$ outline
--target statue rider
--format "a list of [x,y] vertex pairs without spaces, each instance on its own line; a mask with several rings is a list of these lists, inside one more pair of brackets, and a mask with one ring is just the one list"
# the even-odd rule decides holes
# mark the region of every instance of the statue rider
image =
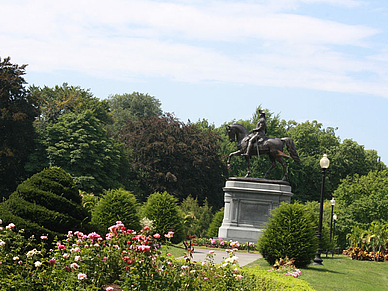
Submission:
[[267,130],[267,126],[266,122],[265,111],[261,110],[259,110],[259,119],[255,129],[253,129],[254,134],[253,135],[250,139],[245,153],[243,155],[248,156],[255,141],[257,141],[258,146],[263,143],[266,138]]

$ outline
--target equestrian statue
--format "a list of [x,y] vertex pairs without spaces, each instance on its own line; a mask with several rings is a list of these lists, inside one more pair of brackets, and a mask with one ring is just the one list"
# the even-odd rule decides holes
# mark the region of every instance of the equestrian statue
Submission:
[[[259,119],[256,127],[251,134],[243,125],[238,124],[226,125],[227,130],[230,142],[235,142],[237,139],[237,146],[238,150],[229,154],[227,162],[228,168],[231,168],[230,161],[232,156],[245,156],[248,171],[245,177],[249,177],[250,173],[250,158],[253,156],[269,155],[271,166],[267,171],[265,175],[265,179],[268,179],[270,173],[276,166],[276,160],[283,166],[283,176],[282,180],[286,181],[288,176],[286,164],[283,157],[291,157],[297,164],[301,163],[299,157],[295,148],[293,140],[287,137],[284,138],[266,137],[267,132],[267,128],[265,115],[265,111],[259,109]],[[283,152],[284,142],[290,155],[289,156]]]

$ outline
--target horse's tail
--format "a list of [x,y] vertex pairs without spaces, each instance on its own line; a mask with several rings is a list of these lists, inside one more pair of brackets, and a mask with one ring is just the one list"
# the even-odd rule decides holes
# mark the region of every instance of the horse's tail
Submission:
[[290,155],[297,164],[300,164],[300,159],[297,153],[293,140],[291,138],[285,137],[286,138],[281,138],[282,142],[285,142],[287,149]]

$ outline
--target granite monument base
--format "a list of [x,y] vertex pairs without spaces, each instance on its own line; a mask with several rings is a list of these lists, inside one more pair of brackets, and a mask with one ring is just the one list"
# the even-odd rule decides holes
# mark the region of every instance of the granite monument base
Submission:
[[293,194],[291,191],[291,187],[288,182],[284,181],[260,179],[261,178],[239,178],[235,177],[228,179],[224,188],[224,215],[223,222],[219,230],[218,236],[223,239],[237,241],[245,243],[250,242],[256,243],[265,226],[264,225],[268,220],[271,210],[279,206],[281,202],[285,202],[289,203]]

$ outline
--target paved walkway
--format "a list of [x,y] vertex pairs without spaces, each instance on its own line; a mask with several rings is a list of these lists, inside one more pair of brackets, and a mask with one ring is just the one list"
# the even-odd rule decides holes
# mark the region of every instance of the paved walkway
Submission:
[[[261,254],[236,252],[235,254],[239,259],[238,261],[240,266],[244,266],[252,262],[253,262],[262,257]],[[206,261],[206,257],[209,253],[209,249],[206,249],[194,248],[193,260],[201,262]],[[214,263],[219,264],[221,264],[223,260],[224,260],[229,257],[229,255],[225,250],[221,251],[215,250],[213,256],[214,254]]]

